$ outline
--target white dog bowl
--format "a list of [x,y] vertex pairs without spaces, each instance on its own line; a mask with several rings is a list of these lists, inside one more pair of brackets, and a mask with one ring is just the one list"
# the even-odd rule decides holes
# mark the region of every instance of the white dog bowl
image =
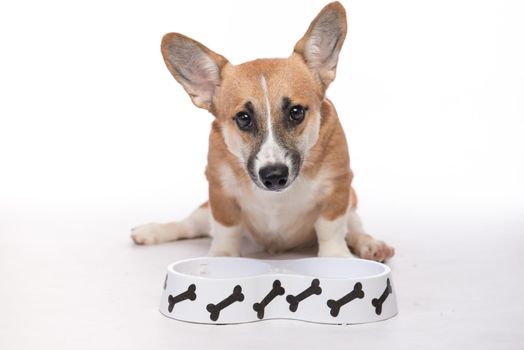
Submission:
[[320,323],[349,324],[372,322],[387,319],[397,314],[397,304],[389,267],[381,263],[361,259],[339,258],[310,258],[294,260],[262,260],[243,258],[222,257],[210,258],[206,257],[179,261],[169,265],[160,304],[160,312],[166,316],[174,319],[191,322],[217,324],[240,323],[271,319],[293,319]]

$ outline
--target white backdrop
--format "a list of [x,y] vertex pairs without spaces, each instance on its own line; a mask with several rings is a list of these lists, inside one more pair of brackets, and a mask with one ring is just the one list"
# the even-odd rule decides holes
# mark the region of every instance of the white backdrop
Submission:
[[[211,114],[193,107],[187,95],[166,70],[158,49],[162,34],[176,30],[195,38],[235,63],[262,57],[286,57],[325,1],[309,1],[301,6],[291,2],[206,1],[166,2],[33,2],[2,3],[0,10],[2,49],[0,71],[0,102],[1,207],[8,217],[12,210],[56,206],[88,206],[115,201],[186,211],[206,198],[206,184],[203,176]],[[357,188],[364,208],[373,206],[389,211],[393,205],[416,203],[419,210],[458,208],[491,211],[524,209],[524,83],[523,6],[521,2],[493,1],[347,1],[349,32],[340,59],[337,79],[328,92],[339,112],[348,137]]]
[[[61,249],[64,236],[87,245],[104,244],[104,238],[128,247],[128,228],[150,221],[163,221],[182,217],[207,198],[207,186],[204,175],[211,115],[195,108],[165,67],[159,49],[162,35],[173,30],[187,34],[238,64],[259,57],[286,57],[326,1],[170,1],[4,1],[0,3],[0,271],[6,282],[18,279],[6,269],[21,262],[36,263],[28,257],[38,256],[45,272],[52,276],[47,248],[53,247],[50,254],[69,257],[82,251]],[[448,230],[456,221],[469,236],[472,247],[478,239],[515,250],[515,241],[490,241],[507,230],[517,234],[524,230],[524,3],[520,1],[426,1],[342,1],[348,13],[349,32],[340,57],[337,78],[328,92],[338,111],[348,138],[356,186],[365,225],[379,236],[393,242],[400,254],[414,252],[399,246],[398,231],[412,221],[438,233],[443,240],[440,259],[445,260],[448,249],[466,249],[447,244],[455,240]],[[14,320],[14,308],[7,318],[0,316],[0,336],[21,340],[24,333]],[[429,245],[434,244],[419,232],[412,232],[409,239]],[[0,297],[12,297],[15,292],[0,281]],[[516,254],[513,261],[524,262]]]

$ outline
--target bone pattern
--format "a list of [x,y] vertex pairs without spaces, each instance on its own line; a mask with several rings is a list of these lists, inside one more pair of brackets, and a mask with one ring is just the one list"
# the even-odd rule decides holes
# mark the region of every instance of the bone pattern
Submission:
[[389,277],[387,280],[387,284],[385,289],[381,296],[379,298],[375,298],[372,300],[372,304],[375,308],[376,315],[380,315],[382,311],[382,306],[389,294],[392,294],[392,289]]
[[310,287],[309,287],[296,296],[290,295],[289,294],[286,298],[287,302],[290,304],[289,307],[290,311],[295,312],[296,312],[297,309],[300,302],[310,296],[315,295],[320,295],[322,291],[321,287],[320,286],[320,282],[318,279],[314,279],[311,283]]
[[273,281],[273,286],[271,290],[263,299],[260,303],[254,303],[253,308],[257,313],[257,317],[260,319],[263,319],[266,306],[277,296],[285,294],[285,289],[281,286],[281,282],[278,280]]
[[[233,293],[217,304],[208,304],[206,308],[210,315],[210,319],[214,321],[218,320],[221,311],[235,302],[242,302],[244,298],[241,285],[236,285],[233,289]],[[337,300],[331,299],[327,300],[327,305],[330,309],[331,316],[337,317],[342,307],[347,304],[356,299],[363,299],[365,294],[359,281],[354,286],[352,291]],[[289,308],[291,312],[296,312],[301,301],[313,295],[320,295],[322,292],[319,279],[313,279],[310,286],[297,295],[287,295],[286,300],[289,304]],[[253,304],[253,310],[257,312],[257,317],[263,320],[266,306],[273,301],[278,296],[285,294],[285,290],[278,279],[273,282],[272,288],[268,293],[261,301]],[[168,310],[171,314],[176,303],[186,300],[194,301],[196,298],[196,284],[191,284],[186,291],[175,296],[171,295],[168,296]],[[372,299],[371,304],[374,306],[376,315],[382,314],[382,307],[389,295],[393,293],[390,280],[388,277],[386,287],[380,297]],[[167,275],[164,284],[164,290],[167,286]]]
[[365,295],[362,289],[362,284],[358,281],[354,286],[352,291],[341,298],[337,300],[331,299],[327,301],[327,306],[331,309],[330,312],[331,316],[335,317],[338,316],[341,307],[354,300],[355,299],[362,299]]
[[233,290],[232,294],[217,304],[208,304],[206,308],[209,313],[210,311],[210,319],[214,321],[218,320],[221,310],[222,310],[237,301],[241,303],[244,299],[244,294],[242,293],[242,289],[240,285],[236,285]]
[[184,300],[189,300],[194,301],[196,298],[196,293],[195,295],[196,288],[195,284],[192,284],[188,287],[187,291],[181,293],[175,296],[169,295],[168,300],[168,311],[171,313],[175,305],[176,304]]

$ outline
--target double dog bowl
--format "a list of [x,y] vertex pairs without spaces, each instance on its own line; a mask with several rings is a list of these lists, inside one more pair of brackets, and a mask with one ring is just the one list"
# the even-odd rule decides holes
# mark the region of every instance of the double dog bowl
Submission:
[[341,324],[352,324],[378,321],[390,318],[398,312],[390,268],[383,264],[368,260],[341,258],[309,258],[293,260],[261,260],[244,258],[222,257],[210,258],[206,257],[179,261],[169,265],[160,304],[160,312],[168,317],[184,321],[200,323],[219,324],[240,323],[271,319],[293,319],[320,323]]

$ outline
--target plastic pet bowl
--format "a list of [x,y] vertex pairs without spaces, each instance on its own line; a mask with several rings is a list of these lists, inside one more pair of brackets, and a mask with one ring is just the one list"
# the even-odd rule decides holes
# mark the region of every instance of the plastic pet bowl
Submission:
[[390,268],[383,264],[369,260],[345,258],[309,258],[293,260],[261,260],[245,258],[219,257],[213,258],[206,257],[179,261],[169,265],[160,304],[160,312],[168,317],[183,321],[213,324],[240,323],[271,319],[291,319],[321,323],[342,324],[351,324],[373,322],[387,319],[397,314],[398,310]]

